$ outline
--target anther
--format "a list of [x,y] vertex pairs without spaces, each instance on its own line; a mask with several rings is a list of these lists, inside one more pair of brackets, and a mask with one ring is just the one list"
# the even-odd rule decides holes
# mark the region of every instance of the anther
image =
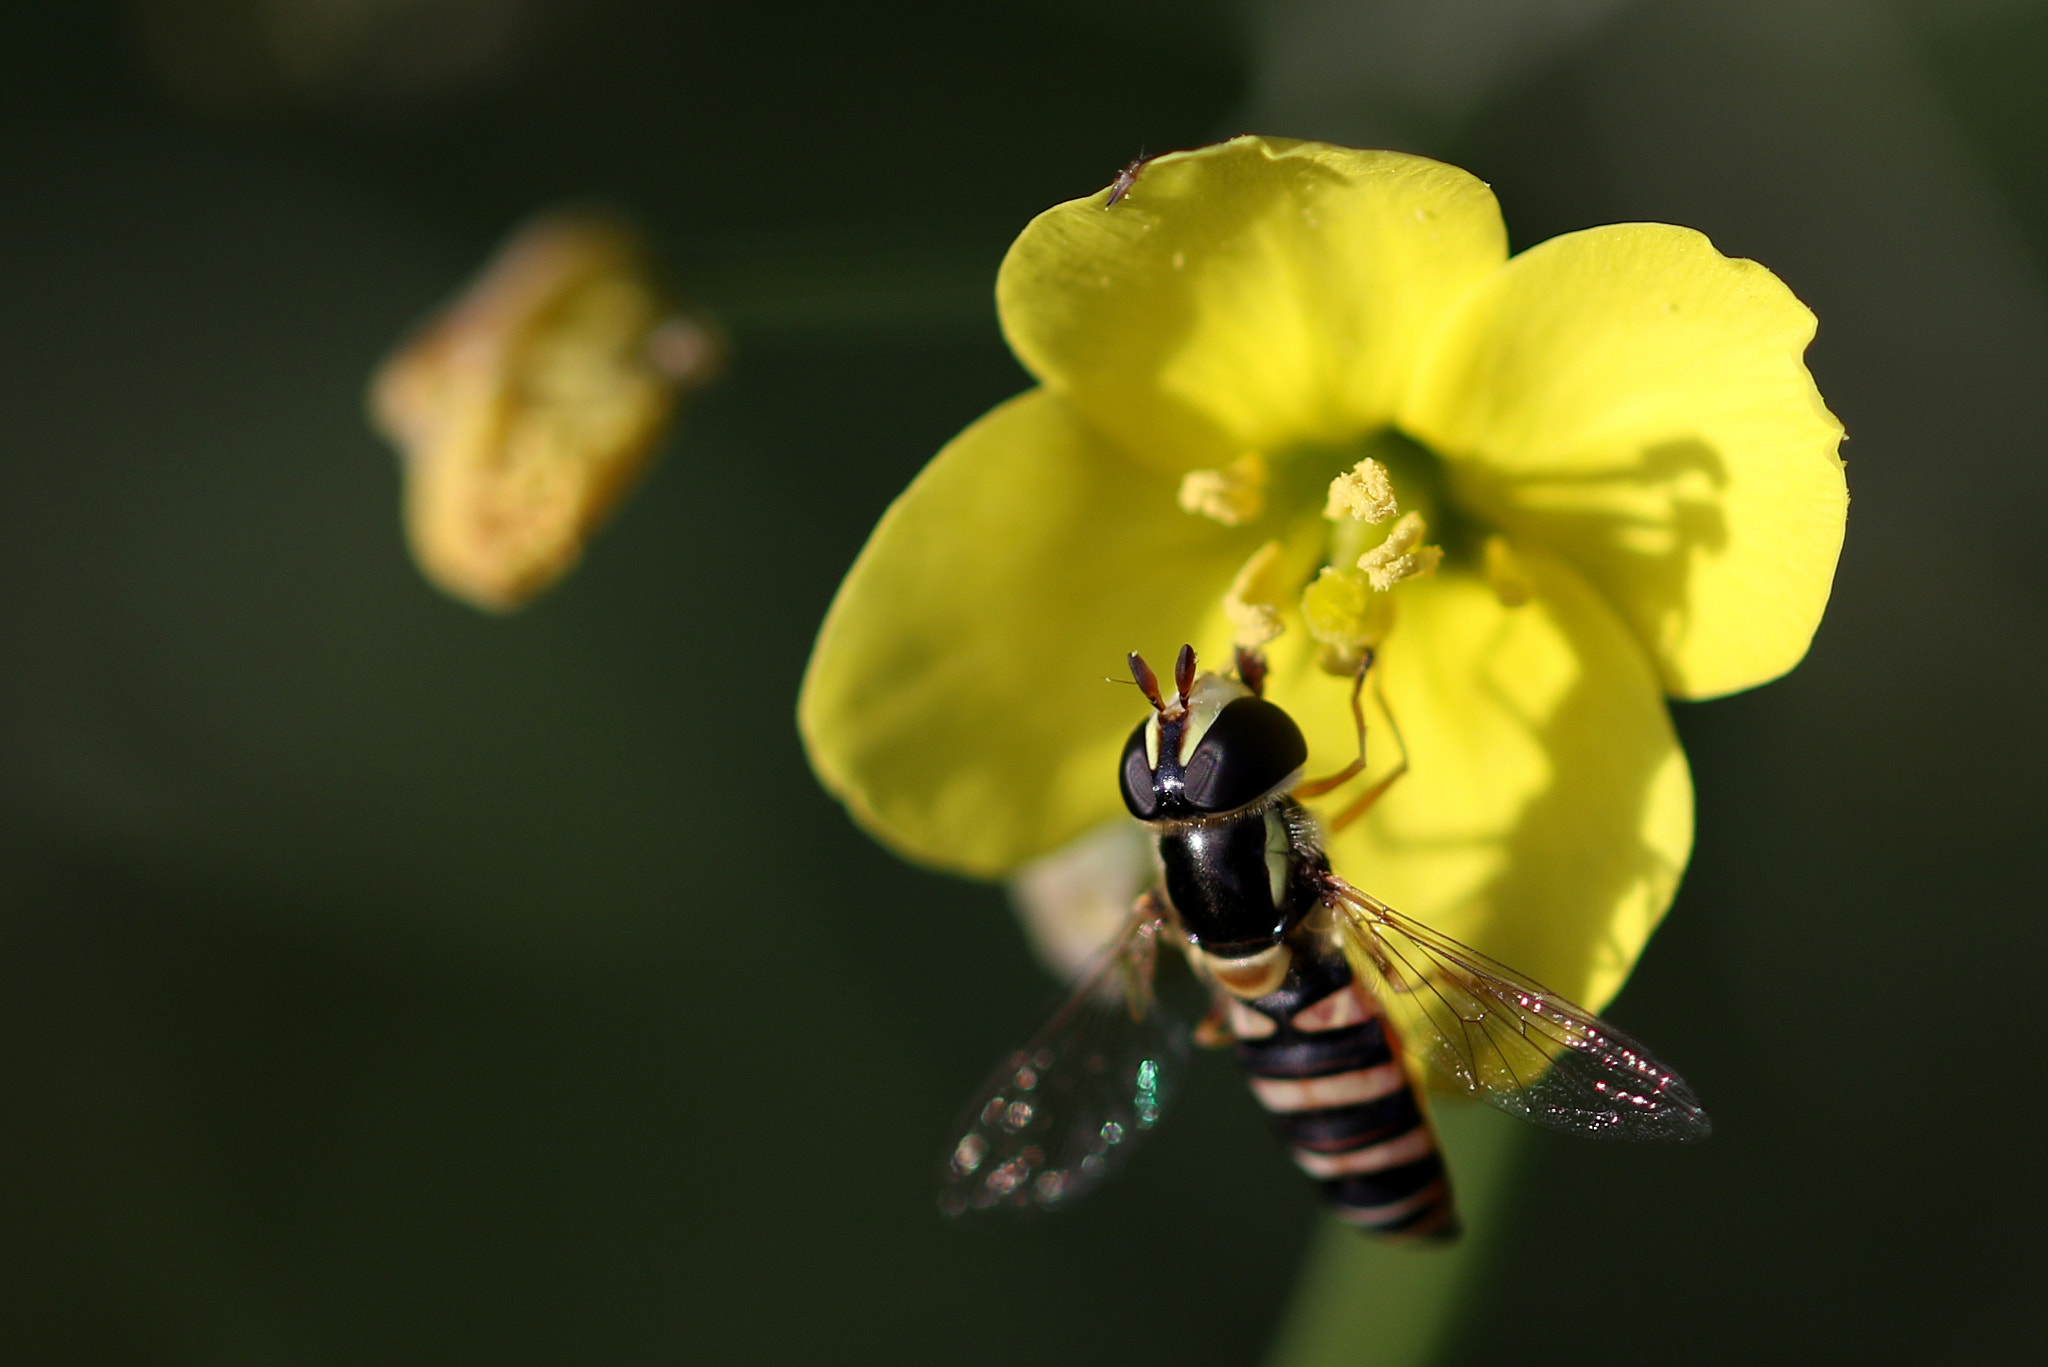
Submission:
[[1380,545],[1362,555],[1357,562],[1358,569],[1364,572],[1374,589],[1384,592],[1406,579],[1435,571],[1442,557],[1441,547],[1421,544],[1428,528],[1421,516],[1412,511],[1402,516]]
[[1265,457],[1257,451],[1248,451],[1222,470],[1193,470],[1184,475],[1176,497],[1183,511],[1207,517],[1225,526],[1237,526],[1257,518],[1263,510],[1268,468]]
[[1269,541],[1259,548],[1242,566],[1224,597],[1223,608],[1234,629],[1234,644],[1242,648],[1256,648],[1266,645],[1284,632],[1279,603],[1289,587],[1283,581],[1282,547],[1278,541]]
[[1382,463],[1368,457],[1360,460],[1350,471],[1336,477],[1329,486],[1323,516],[1330,521],[1339,521],[1347,518],[1376,525],[1397,516],[1399,508],[1387,469]]

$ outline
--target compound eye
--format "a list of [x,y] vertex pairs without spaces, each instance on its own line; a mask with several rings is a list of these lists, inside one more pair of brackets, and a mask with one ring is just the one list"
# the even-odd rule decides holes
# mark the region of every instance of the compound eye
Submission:
[[1128,810],[1140,820],[1150,820],[1158,815],[1158,798],[1154,772],[1148,758],[1146,736],[1148,721],[1138,726],[1125,746],[1120,766],[1122,795]]
[[1290,716],[1277,705],[1258,697],[1243,697],[1230,702],[1215,717],[1185,767],[1185,795],[1200,812],[1219,813],[1245,806],[1272,792],[1307,761],[1306,740]]

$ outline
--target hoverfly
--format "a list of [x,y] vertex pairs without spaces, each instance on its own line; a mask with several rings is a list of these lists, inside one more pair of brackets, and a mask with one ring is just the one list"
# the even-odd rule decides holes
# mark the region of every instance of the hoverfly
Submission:
[[[941,1171],[942,1211],[1060,1207],[1095,1185],[1160,1118],[1188,1053],[1189,1032],[1157,1004],[1151,987],[1161,941],[1178,946],[1213,997],[1198,1040],[1234,1043],[1255,1095],[1342,1220],[1378,1232],[1449,1239],[1458,1228],[1448,1177],[1420,1088],[1424,1076],[1543,1127],[1605,1138],[1680,1141],[1707,1136],[1710,1122],[1682,1077],[1625,1034],[1505,966],[1406,917],[1335,875],[1323,853],[1317,820],[1301,803],[1352,780],[1365,769],[1362,692],[1371,657],[1360,668],[1351,698],[1360,757],[1328,779],[1301,783],[1308,744],[1291,716],[1261,695],[1266,666],[1256,652],[1239,651],[1236,677],[1197,672],[1193,648],[1181,648],[1170,699],[1140,655],[1129,656],[1133,677],[1153,707],[1122,750],[1119,782],[1126,807],[1151,833],[1159,877],[1070,996],[988,1080],[970,1107]],[[1337,818],[1356,819],[1405,769],[1406,759]]]

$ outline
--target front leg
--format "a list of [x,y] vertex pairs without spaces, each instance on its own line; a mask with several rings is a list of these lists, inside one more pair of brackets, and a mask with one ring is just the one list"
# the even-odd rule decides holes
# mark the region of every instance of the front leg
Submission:
[[1230,998],[1228,994],[1218,991],[1213,993],[1209,1009],[1196,1027],[1193,1036],[1194,1042],[1202,1048],[1220,1048],[1235,1044],[1238,1036],[1230,1023]]

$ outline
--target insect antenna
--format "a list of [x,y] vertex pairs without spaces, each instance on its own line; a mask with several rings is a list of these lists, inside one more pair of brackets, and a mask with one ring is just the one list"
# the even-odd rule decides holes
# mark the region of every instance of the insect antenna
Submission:
[[1134,651],[1128,655],[1128,663],[1134,681],[1157,711],[1164,713],[1166,706],[1161,696],[1156,675],[1140,654]]
[[1191,695],[1192,686],[1195,680],[1196,658],[1192,644],[1184,644],[1178,654],[1175,666],[1175,680],[1181,702],[1185,704]]

